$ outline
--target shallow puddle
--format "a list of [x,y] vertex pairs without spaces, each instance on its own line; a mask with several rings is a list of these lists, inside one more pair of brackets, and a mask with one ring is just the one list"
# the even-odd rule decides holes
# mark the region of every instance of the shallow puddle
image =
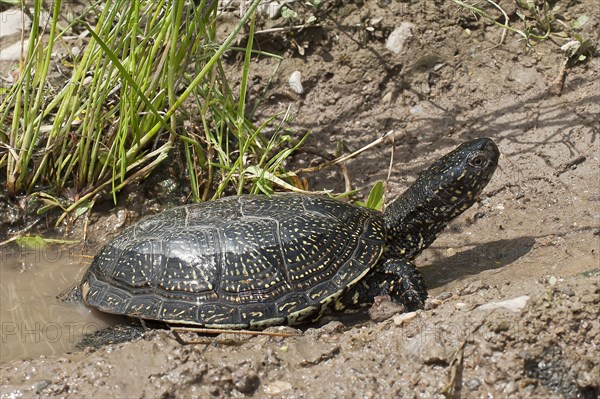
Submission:
[[2,248],[0,252],[0,362],[17,358],[27,358],[76,351],[76,345],[82,336],[108,326],[109,322],[96,312],[93,312],[80,303],[65,303],[56,298],[59,294],[79,281],[89,261],[83,257],[81,251],[47,248],[35,251],[9,250]]

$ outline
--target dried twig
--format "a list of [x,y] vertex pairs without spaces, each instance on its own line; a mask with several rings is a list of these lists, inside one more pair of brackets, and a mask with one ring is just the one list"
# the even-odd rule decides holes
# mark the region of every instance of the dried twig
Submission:
[[323,163],[313,167],[303,168],[294,171],[296,174],[304,172],[313,172],[321,170],[327,167],[341,163],[352,158],[373,147],[379,144],[392,135],[395,131],[391,130],[384,133],[380,137],[369,144],[350,154],[345,155],[329,161]]
[[319,24],[303,24],[301,25],[297,25],[285,27],[278,27],[261,30],[256,31],[255,34],[259,34],[270,33],[286,31],[295,30],[301,30],[307,28],[313,28],[322,26]]
[[282,337],[290,337],[302,335],[301,333],[283,333],[260,331],[238,330],[219,329],[207,328],[183,327],[171,327],[171,330],[174,334],[177,341],[184,345],[197,344],[206,344],[206,341],[201,339],[191,340],[185,340],[179,333],[186,333],[209,334],[216,335],[220,334],[245,335],[259,336]]

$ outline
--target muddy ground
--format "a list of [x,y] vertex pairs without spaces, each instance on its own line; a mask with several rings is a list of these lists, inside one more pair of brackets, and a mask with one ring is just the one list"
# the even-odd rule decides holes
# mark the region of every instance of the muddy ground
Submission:
[[[532,52],[512,33],[499,45],[502,29],[475,20],[448,2],[399,3],[394,1],[340,4],[319,21],[320,25],[297,32],[258,33],[256,47],[285,55],[262,104],[257,119],[291,108],[295,130],[312,131],[305,151],[292,159],[294,169],[314,164],[315,152],[334,153],[341,142],[345,151],[355,151],[393,128],[395,152],[386,194],[387,202],[402,192],[426,165],[464,140],[484,136],[494,138],[502,153],[498,171],[478,203],[450,225],[446,232],[416,260],[431,290],[426,309],[379,322],[343,318],[305,329],[273,328],[268,331],[300,334],[292,337],[221,335],[202,344],[182,346],[169,331],[150,331],[141,340],[82,351],[0,362],[0,397],[132,397],[415,398],[459,397],[470,398],[597,398],[600,393],[600,180],[600,67],[596,58],[569,68],[561,96],[549,92],[564,60],[559,41],[540,42]],[[345,163],[350,184],[364,195],[377,180],[386,180],[392,145],[389,140]],[[580,32],[597,45],[600,33],[600,5],[593,0],[564,4],[562,17],[569,22],[584,14],[590,17]],[[346,184],[340,167],[304,175],[313,189],[343,190]],[[89,235],[92,246],[99,246],[115,234],[114,223],[123,218],[115,210],[110,216],[93,219]],[[403,22],[413,23],[412,34],[398,55],[385,48],[386,37]],[[268,81],[276,65],[272,59],[262,58],[253,67],[253,81],[258,87]],[[304,92],[299,94],[289,89],[288,76],[300,70]],[[232,56],[229,67],[234,75],[239,63]]]

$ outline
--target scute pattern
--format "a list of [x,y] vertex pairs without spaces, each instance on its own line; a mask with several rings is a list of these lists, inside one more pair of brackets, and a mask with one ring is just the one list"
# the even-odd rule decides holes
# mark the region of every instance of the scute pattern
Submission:
[[169,297],[171,292],[176,297],[187,297],[181,293],[190,293],[189,298],[197,298],[201,300],[214,299],[213,291],[219,279],[217,266],[221,262],[219,251],[220,246],[217,229],[206,228],[196,231],[185,230],[164,235],[163,241],[165,264],[160,268],[161,272],[158,277],[157,286],[165,291],[163,295]]
[[161,219],[153,218],[147,218],[143,219],[135,225],[131,227],[131,234],[135,237],[140,236],[144,236],[148,237],[153,236],[159,236],[167,229],[177,227],[185,217],[186,213],[184,208],[180,207],[176,207],[164,211]]
[[290,287],[286,279],[285,269],[280,249],[280,240],[277,233],[277,221],[252,217],[248,220],[241,221],[222,228],[223,240],[221,247],[224,257],[224,264],[228,265],[222,269],[220,289],[225,294],[224,299],[236,303],[260,300],[272,296],[274,292],[290,291]]
[[310,214],[296,216],[281,223],[280,229],[283,242],[282,249],[285,262],[289,271],[291,283],[295,289],[302,290],[313,285],[317,282],[329,279],[352,255],[359,237],[356,233],[350,232],[337,220],[328,218],[315,220]]
[[150,240],[141,240],[128,244],[115,260],[115,266],[112,270],[111,277],[120,286],[129,286],[134,288],[151,287],[154,280],[156,272],[160,269],[164,261],[164,257],[161,253],[161,243]]
[[292,194],[278,194],[270,198],[255,196],[230,197],[212,202],[175,208],[145,219],[128,229],[101,250],[92,263],[82,282],[83,297],[87,303],[105,312],[130,315],[150,319],[220,328],[258,328],[286,322],[291,324],[317,316],[325,304],[329,303],[361,278],[375,265],[383,250],[385,235],[382,215],[377,212],[321,197]]

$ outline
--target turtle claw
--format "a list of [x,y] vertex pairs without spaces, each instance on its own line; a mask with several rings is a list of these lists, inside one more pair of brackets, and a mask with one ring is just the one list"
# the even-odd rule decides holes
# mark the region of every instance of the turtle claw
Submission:
[[391,258],[384,261],[381,267],[370,273],[341,297],[339,303],[336,307],[337,310],[355,309],[359,307],[364,307],[373,304],[376,297],[389,295],[394,302],[405,306],[408,311],[412,311],[423,308],[428,295],[425,283],[421,273],[414,264],[395,258]]
[[371,288],[371,293],[374,297],[380,295],[390,295],[393,301],[403,305],[410,311],[424,308],[424,303],[428,296],[426,286],[422,275],[415,265],[409,262],[394,258],[390,258],[385,261],[380,269],[365,279]]
[[409,262],[390,259],[386,264],[389,262],[394,268],[393,276],[397,279],[394,282],[394,288],[391,293],[392,299],[405,305],[410,312],[418,309],[423,309],[426,300],[428,296],[427,289],[422,275],[415,265]]

